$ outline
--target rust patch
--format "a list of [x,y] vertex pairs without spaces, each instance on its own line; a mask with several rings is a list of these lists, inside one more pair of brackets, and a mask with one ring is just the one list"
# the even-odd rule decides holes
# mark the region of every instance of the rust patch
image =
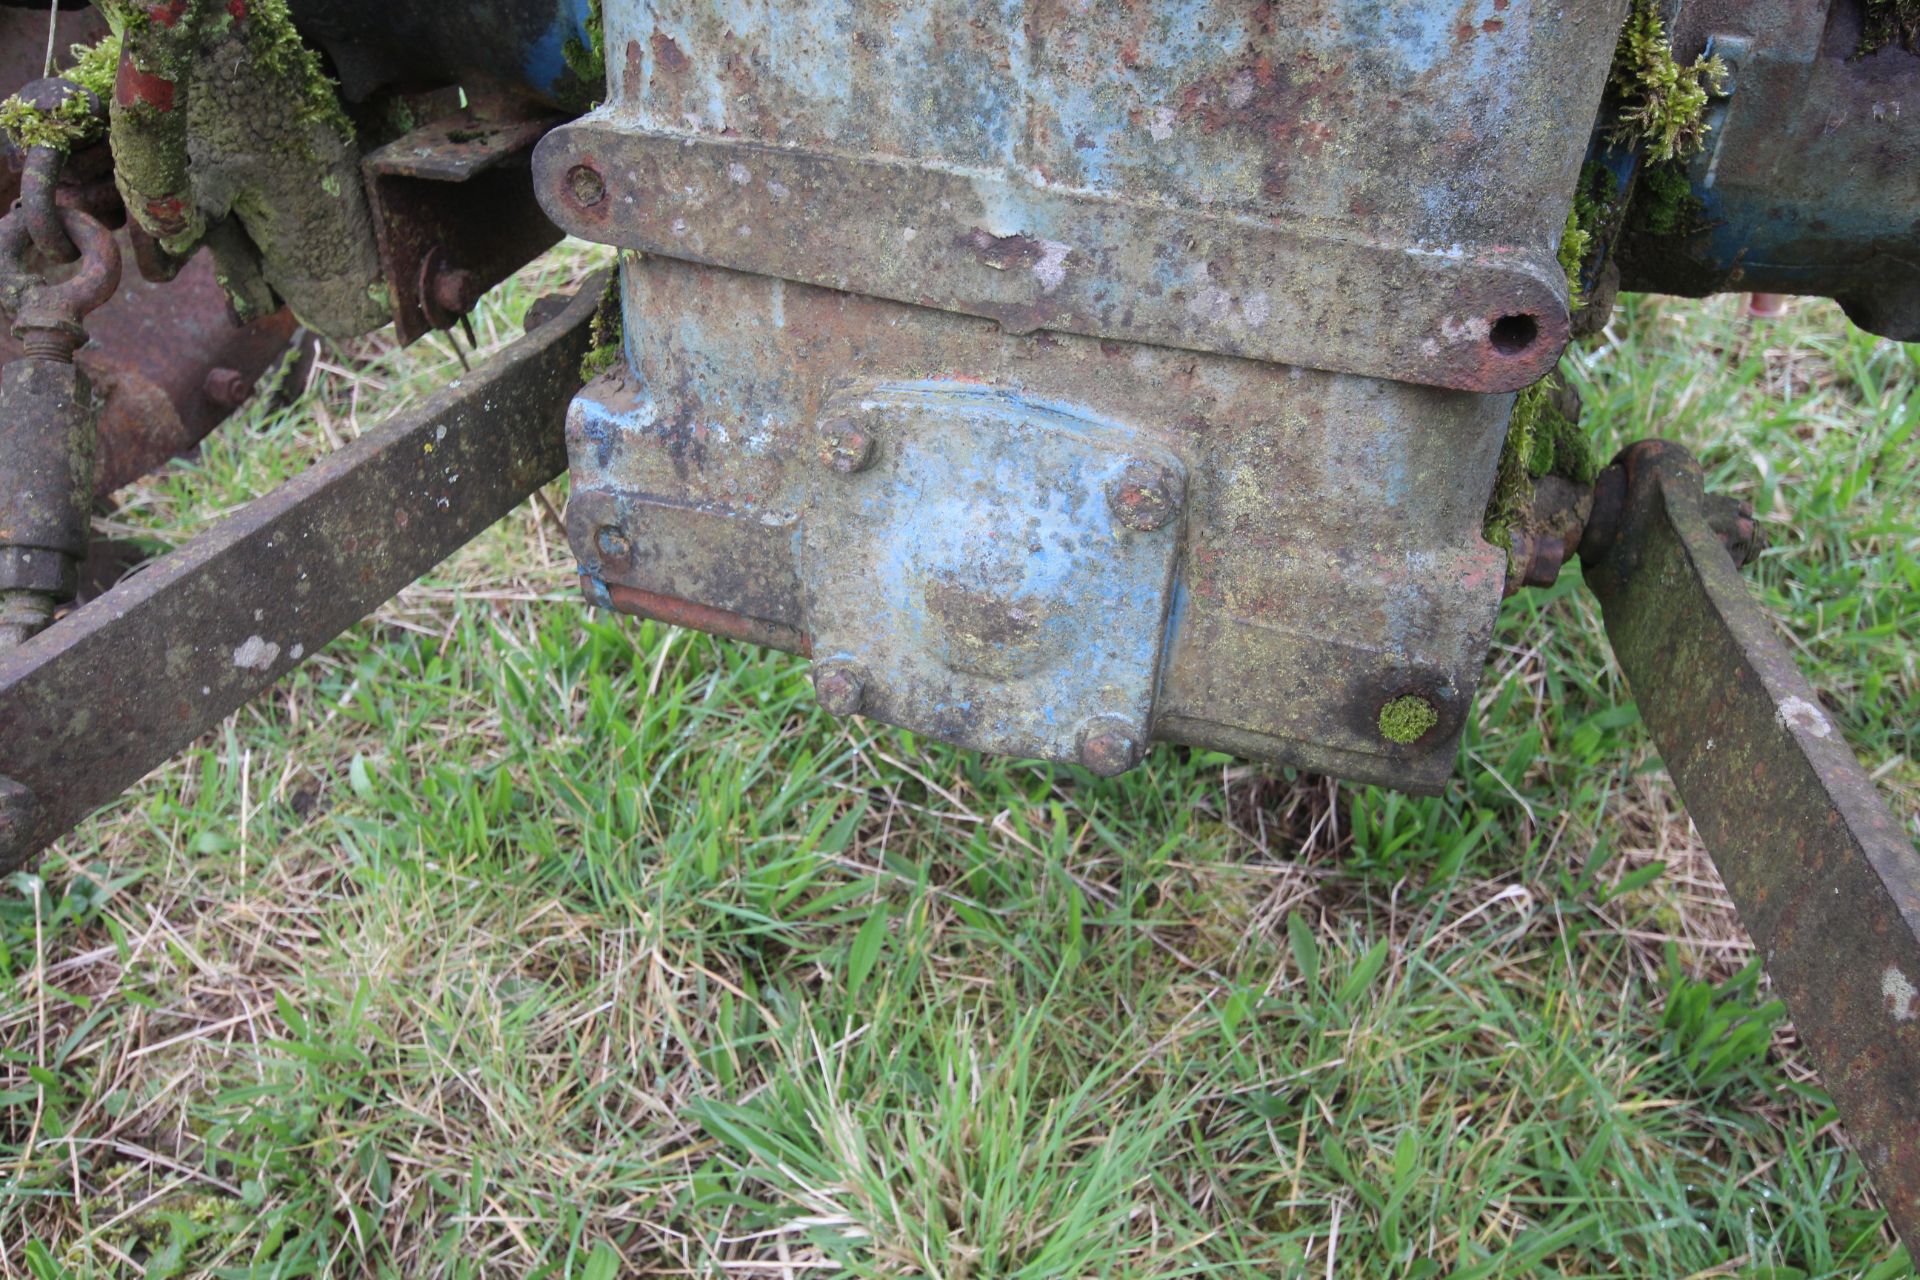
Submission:
[[690,64],[690,60],[673,38],[662,32],[656,32],[651,36],[650,42],[657,63],[667,74],[676,74],[685,70]]

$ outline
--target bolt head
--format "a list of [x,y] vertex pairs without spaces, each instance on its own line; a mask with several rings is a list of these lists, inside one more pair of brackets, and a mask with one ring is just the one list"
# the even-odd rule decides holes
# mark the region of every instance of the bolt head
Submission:
[[1128,464],[1118,479],[1109,486],[1107,497],[1111,511],[1121,524],[1136,531],[1151,532],[1169,525],[1178,513],[1183,495],[1180,479],[1171,470],[1155,463],[1137,460]]
[[597,204],[604,198],[606,191],[604,179],[598,170],[586,164],[572,166],[567,175],[567,183],[574,200],[580,205],[589,207]]
[[253,381],[237,370],[225,367],[217,367],[208,371],[203,383],[203,390],[207,398],[217,406],[224,408],[236,408],[252,396],[255,388]]
[[865,696],[865,675],[854,663],[841,662],[815,666],[811,675],[819,705],[830,714],[841,717],[856,714],[861,710]]
[[842,474],[853,474],[864,470],[871,466],[877,455],[877,440],[869,428],[853,421],[839,420],[825,424],[821,434],[821,454],[823,462],[834,472]]
[[624,531],[617,526],[608,525],[600,527],[596,534],[596,545],[604,561],[622,563],[628,560],[632,553],[632,546]]
[[1079,752],[1081,765],[1099,777],[1115,777],[1132,769],[1141,759],[1144,734],[1130,722],[1118,717],[1098,717],[1087,724],[1080,735]]
[[464,315],[473,310],[482,293],[478,276],[472,270],[443,266],[434,272],[431,286],[434,304],[442,311],[455,316]]

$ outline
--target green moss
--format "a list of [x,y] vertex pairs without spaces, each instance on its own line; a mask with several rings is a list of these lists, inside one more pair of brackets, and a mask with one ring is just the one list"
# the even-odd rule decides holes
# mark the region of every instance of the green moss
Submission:
[[1911,52],[1920,53],[1920,0],[1866,0],[1862,36],[1856,56],[1865,56],[1890,45],[1897,45]]
[[1418,695],[1408,694],[1394,698],[1383,706],[1379,715],[1379,728],[1383,737],[1395,743],[1410,744],[1420,739],[1438,725],[1440,718],[1437,711],[1427,699]]
[[1570,209],[1558,253],[1558,260],[1567,278],[1570,309],[1578,307],[1582,300],[1582,267],[1591,245],[1592,235],[1580,219],[1577,203],[1575,207]]
[[1675,163],[1648,165],[1639,178],[1633,212],[1635,229],[1657,236],[1685,235],[1696,226],[1704,213],[1705,206],[1694,193],[1684,170]]
[[1582,168],[1559,249],[1558,259],[1567,276],[1570,308],[1578,308],[1584,300],[1583,276],[1613,217],[1617,196],[1617,183],[1612,171],[1595,160]]
[[[248,12],[249,50],[257,65],[285,84],[298,104],[297,113],[303,123],[323,125],[351,141],[355,130],[340,101],[336,82],[326,74],[320,55],[302,40],[291,20],[285,0],[250,0]],[[225,13],[224,5],[216,12]]]
[[1616,48],[1610,87],[1617,99],[1615,138],[1644,146],[1649,159],[1665,161],[1692,155],[1705,144],[1706,108],[1711,96],[1725,89],[1726,68],[1718,58],[1699,58],[1685,66],[1674,59],[1668,34],[1652,0],[1634,0]]
[[617,365],[624,359],[623,317],[618,276],[617,272],[610,280],[590,325],[590,349],[582,361],[579,374],[584,382],[591,382]]
[[[92,114],[85,96],[71,96],[54,111],[40,111],[16,95],[0,101],[0,128],[20,149],[46,145],[67,152],[100,140],[106,133],[106,116]],[[69,50],[73,63],[59,74],[93,94],[104,107],[111,97],[119,58],[120,40],[111,34],[93,46],[75,45]]]
[[563,58],[569,67],[580,80],[589,83],[599,81],[604,75],[604,30],[600,0],[590,0],[589,11],[585,24],[587,40],[584,44],[577,36],[569,35],[563,46]]
[[[605,63],[604,30],[601,0],[589,0],[588,15],[584,23],[586,38],[584,42],[576,35],[569,34],[562,46],[563,59],[574,80],[590,95],[602,89],[605,83]],[[598,102],[582,102],[575,105],[597,106]],[[563,97],[573,96],[564,92]]]
[[1511,529],[1529,516],[1533,503],[1535,478],[1552,475],[1580,484],[1592,484],[1600,469],[1598,456],[1585,432],[1556,406],[1554,396],[1559,384],[1552,375],[1517,394],[1499,462],[1493,492],[1483,519],[1483,536],[1492,544],[1511,549]]
[[1555,476],[1580,484],[1591,484],[1600,472],[1599,458],[1589,438],[1578,424],[1569,419],[1549,402],[1538,412],[1527,457],[1527,470],[1532,477]]

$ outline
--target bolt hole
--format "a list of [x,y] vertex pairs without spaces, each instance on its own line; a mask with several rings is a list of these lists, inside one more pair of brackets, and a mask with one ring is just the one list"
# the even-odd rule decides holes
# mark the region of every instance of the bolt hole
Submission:
[[583,206],[593,206],[605,197],[605,184],[601,174],[590,165],[582,164],[570,168],[567,179],[574,201]]
[[1499,317],[1492,324],[1489,336],[1491,344],[1498,353],[1509,356],[1521,354],[1533,346],[1539,335],[1539,326],[1536,318],[1528,314],[1513,314]]

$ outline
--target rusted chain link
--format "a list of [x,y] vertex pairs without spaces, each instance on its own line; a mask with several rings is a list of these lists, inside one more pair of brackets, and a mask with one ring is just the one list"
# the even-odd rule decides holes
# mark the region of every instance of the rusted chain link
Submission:
[[[42,145],[28,147],[22,173],[18,210],[33,243],[48,260],[56,264],[70,263],[81,254],[65,229],[56,204],[56,192],[67,157],[66,151],[56,146]],[[84,115],[105,119],[105,105],[90,91],[63,78],[51,77],[29,83],[15,95],[35,109],[50,116],[66,116],[71,109],[69,105],[77,96],[85,99]]]

